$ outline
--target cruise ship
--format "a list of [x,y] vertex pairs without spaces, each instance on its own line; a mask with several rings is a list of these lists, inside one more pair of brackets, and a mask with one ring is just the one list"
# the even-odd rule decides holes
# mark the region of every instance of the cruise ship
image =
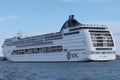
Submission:
[[74,15],[70,15],[69,18],[63,25],[59,32],[51,33],[47,34],[39,35],[28,37],[23,37],[19,34],[18,36],[11,38],[5,39],[5,40],[2,46],[2,51],[5,57],[10,61],[15,61],[24,62],[22,61],[29,62],[61,62],[80,61],[106,61],[115,60],[116,58],[116,54],[114,41],[113,36],[111,32],[106,25],[90,24],[83,24],[74,19]]

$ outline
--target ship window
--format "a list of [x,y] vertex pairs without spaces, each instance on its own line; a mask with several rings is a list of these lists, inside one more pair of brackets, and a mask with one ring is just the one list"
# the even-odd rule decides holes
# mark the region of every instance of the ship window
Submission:
[[78,27],[80,28],[75,28],[68,30],[70,31],[74,31],[82,29],[107,29],[103,27]]
[[61,52],[63,50],[62,47],[63,46],[51,46],[49,47],[36,48],[31,48],[27,49],[15,50],[10,54],[15,55],[28,54],[33,54],[36,53],[34,54],[43,53],[49,53],[53,52],[51,53],[57,52]]
[[112,50],[112,48],[96,48],[96,50]]
[[97,39],[103,39],[103,37],[97,37]]
[[46,51],[47,50],[46,52],[52,52],[52,48],[51,47],[47,47]]
[[75,28],[73,29],[69,29],[69,31],[74,31],[79,30],[79,28]]
[[33,53],[38,53],[38,49],[36,48],[34,48],[33,51]]
[[83,29],[106,29],[103,27],[83,27]]
[[75,32],[66,33],[63,35],[67,36],[68,35],[79,34],[79,31]]
[[108,31],[99,31],[89,30],[89,32],[96,32],[107,33],[111,33]]

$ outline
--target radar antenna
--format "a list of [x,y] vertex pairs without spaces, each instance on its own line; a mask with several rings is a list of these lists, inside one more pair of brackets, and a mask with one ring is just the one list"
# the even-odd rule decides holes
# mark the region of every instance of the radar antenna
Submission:
[[22,38],[22,34],[20,30],[17,34],[17,38],[19,39]]

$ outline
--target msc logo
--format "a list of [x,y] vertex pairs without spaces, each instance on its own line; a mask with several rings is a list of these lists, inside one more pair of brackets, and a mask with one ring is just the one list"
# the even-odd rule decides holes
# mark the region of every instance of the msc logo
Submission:
[[72,53],[68,52],[66,56],[69,61],[71,58],[78,58],[78,53]]
[[68,52],[67,55],[66,55],[68,60],[70,60],[71,56],[70,52]]

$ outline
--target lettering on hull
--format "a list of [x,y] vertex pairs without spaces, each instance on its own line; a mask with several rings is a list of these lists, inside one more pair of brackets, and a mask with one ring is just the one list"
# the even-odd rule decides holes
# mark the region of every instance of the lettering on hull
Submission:
[[79,58],[78,53],[72,53],[68,52],[66,56],[69,61],[71,58],[78,58],[78,56]]

